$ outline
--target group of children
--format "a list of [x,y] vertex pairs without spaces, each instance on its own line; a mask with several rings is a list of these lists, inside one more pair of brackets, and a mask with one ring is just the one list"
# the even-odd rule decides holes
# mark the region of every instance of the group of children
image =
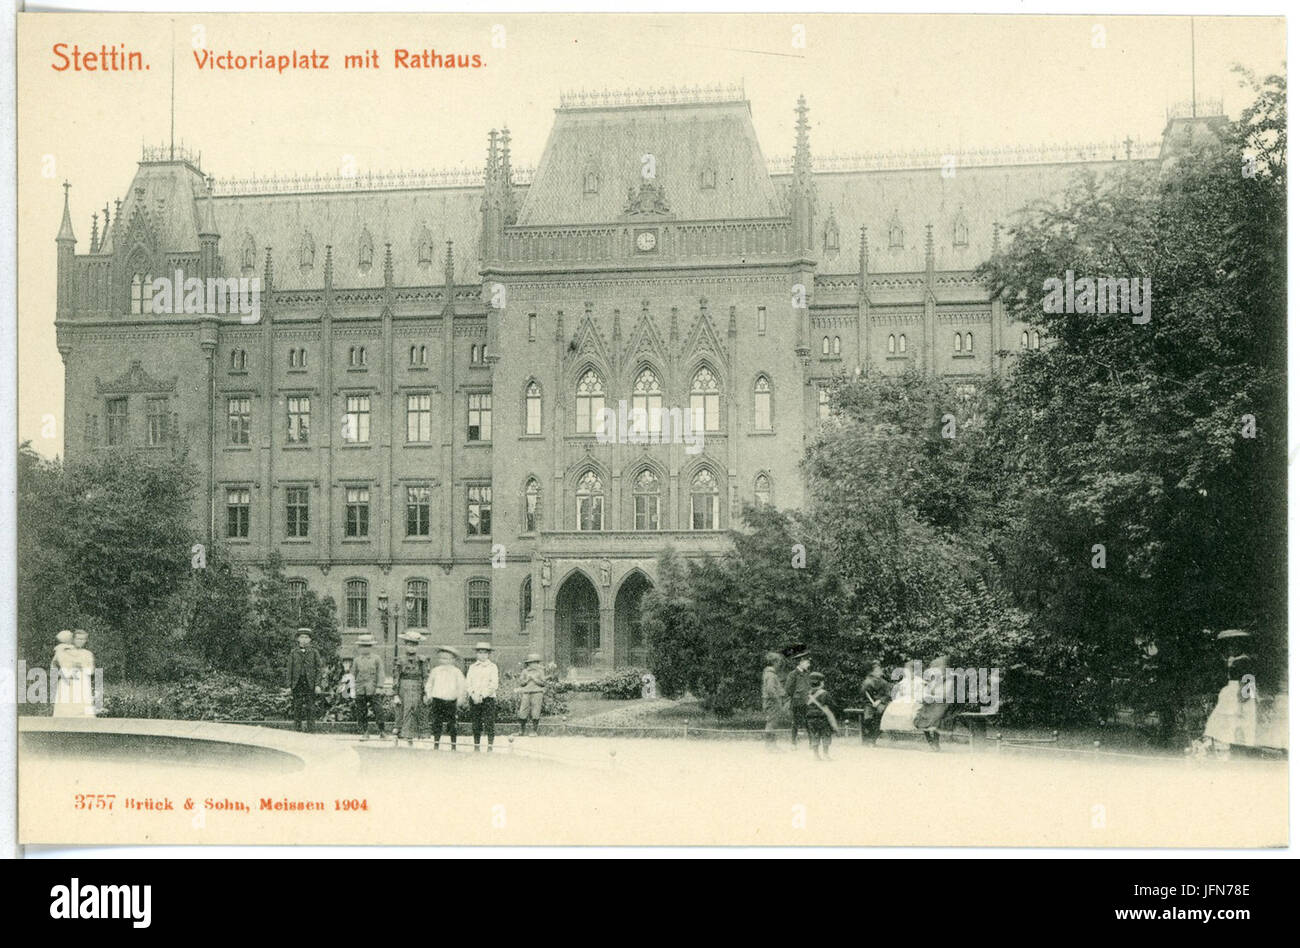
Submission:
[[[811,670],[810,653],[803,646],[786,650],[785,657],[796,663],[781,685],[777,673],[783,655],[773,652],[767,654],[763,678],[763,705],[767,718],[766,736],[769,749],[776,749],[775,738],[779,720],[789,715],[791,744],[797,747],[800,725],[807,731],[810,746],[817,760],[828,760],[833,735],[841,731],[840,718],[844,711],[827,690],[823,673]],[[881,721],[892,696],[892,688],[884,676],[882,662],[873,661],[869,673],[860,685],[860,693],[864,700],[861,731],[863,743],[874,745],[881,732]],[[931,745],[937,750],[937,731]],[[931,731],[926,729],[927,742],[931,742]]]
[[[458,715],[468,711],[475,752],[480,750],[482,736],[486,733],[488,750],[492,751],[495,735],[500,677],[491,642],[481,641],[475,645],[475,659],[463,673],[458,651],[450,645],[437,646],[433,664],[418,654],[420,633],[408,632],[401,637],[406,649],[392,672],[397,737],[411,745],[422,733],[422,711],[427,701],[434,748],[439,749],[445,732],[454,751],[457,743]],[[374,714],[377,734],[383,737],[383,661],[373,652],[374,638],[365,634],[358,639],[358,653],[351,670],[358,726],[364,740],[370,739],[369,718]],[[540,654],[529,653],[517,678],[519,735],[526,734],[529,722],[538,735],[546,680]]]

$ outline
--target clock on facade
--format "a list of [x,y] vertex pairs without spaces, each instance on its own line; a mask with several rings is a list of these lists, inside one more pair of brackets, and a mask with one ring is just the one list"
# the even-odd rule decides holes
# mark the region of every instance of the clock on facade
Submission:
[[644,230],[637,233],[635,237],[636,248],[640,252],[651,252],[655,250],[657,246],[657,233],[652,230]]

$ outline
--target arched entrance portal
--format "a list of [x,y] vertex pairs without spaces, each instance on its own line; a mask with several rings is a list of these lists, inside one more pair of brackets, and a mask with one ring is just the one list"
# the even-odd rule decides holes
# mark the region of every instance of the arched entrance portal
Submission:
[[615,660],[618,666],[647,667],[647,650],[641,627],[641,607],[642,597],[653,586],[647,576],[639,570],[634,570],[623,582],[616,597],[614,610]]
[[555,660],[560,667],[588,667],[597,663],[600,646],[600,604],[596,588],[582,572],[574,572],[565,580],[556,597],[556,619]]

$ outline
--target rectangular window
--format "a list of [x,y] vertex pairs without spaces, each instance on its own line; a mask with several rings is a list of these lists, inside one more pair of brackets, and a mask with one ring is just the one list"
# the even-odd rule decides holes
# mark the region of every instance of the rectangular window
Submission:
[[115,398],[107,400],[106,409],[106,444],[111,445],[121,445],[126,443],[128,416],[128,400],[124,398]]
[[431,441],[431,395],[427,393],[416,393],[407,395],[407,443],[427,443]]
[[345,489],[345,537],[352,538],[368,538],[370,493],[369,488],[363,487],[350,487]]
[[717,518],[718,498],[716,494],[696,493],[691,496],[692,516],[692,530],[714,530]]
[[290,538],[304,538],[308,536],[309,524],[309,500],[308,487],[292,487],[285,490],[286,504],[286,536]]
[[168,405],[168,399],[152,397],[146,400],[147,412],[147,443],[150,447],[164,444],[168,439],[168,422],[169,418]]
[[757,335],[765,335],[767,328],[767,313],[765,307],[761,306],[757,308]]
[[245,539],[249,538],[250,516],[250,489],[246,487],[240,488],[231,488],[227,490],[227,538],[234,539]]
[[345,587],[346,611],[346,627],[351,628],[366,628],[368,618],[368,588],[365,580],[349,580]]
[[468,396],[467,440],[473,442],[491,440],[491,393],[475,393]]
[[487,485],[470,485],[467,492],[467,532],[469,536],[491,536],[491,519],[492,487]]
[[659,531],[659,497],[654,495],[636,495],[635,500],[635,529],[639,531]]
[[537,313],[530,313],[528,316],[528,341],[535,341],[536,335]]
[[407,488],[406,515],[406,536],[411,537],[426,537],[430,535],[431,512],[431,488],[427,486],[412,486]]
[[288,423],[287,439],[289,443],[300,444],[308,444],[310,431],[310,396],[292,396],[287,399]]
[[247,397],[228,398],[228,444],[233,445],[249,445],[251,438],[251,399]]
[[578,529],[584,531],[598,531],[603,529],[603,494],[581,494],[577,499]]
[[366,395],[346,396],[343,432],[343,439],[345,443],[368,443],[370,439],[370,397]]

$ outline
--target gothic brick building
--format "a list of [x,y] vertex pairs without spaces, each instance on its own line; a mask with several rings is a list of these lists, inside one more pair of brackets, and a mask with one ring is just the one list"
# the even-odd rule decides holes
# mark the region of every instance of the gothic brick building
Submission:
[[[241,181],[216,186],[187,153],[147,150],[124,197],[94,217],[86,252],[79,254],[67,203],[58,237],[57,341],[65,364],[66,455],[71,459],[110,444],[150,451],[187,450],[207,486],[196,513],[210,537],[257,563],[278,551],[296,583],[336,598],[347,643],[365,629],[392,646],[399,626],[428,629],[431,643],[492,639],[506,668],[534,649],[567,669],[638,664],[644,657],[637,607],[667,546],[688,554],[720,550],[745,501],[800,505],[799,458],[825,407],[820,386],[841,372],[895,373],[908,366],[965,380],[998,372],[1038,338],[1032,327],[1015,324],[972,276],[1023,205],[1059,193],[1078,168],[1157,158],[1147,147],[882,159],[814,160],[805,103],[798,103],[792,160],[765,161],[744,96],[715,89],[656,96],[582,95],[565,98],[535,172],[513,169],[509,132],[491,133],[483,175]],[[157,313],[150,278],[179,272],[187,278],[261,278],[261,309],[255,322],[237,313]],[[680,409],[692,420],[703,445],[614,443],[600,436],[601,410],[619,405]],[[1172,117],[1165,144],[1187,124]]]

